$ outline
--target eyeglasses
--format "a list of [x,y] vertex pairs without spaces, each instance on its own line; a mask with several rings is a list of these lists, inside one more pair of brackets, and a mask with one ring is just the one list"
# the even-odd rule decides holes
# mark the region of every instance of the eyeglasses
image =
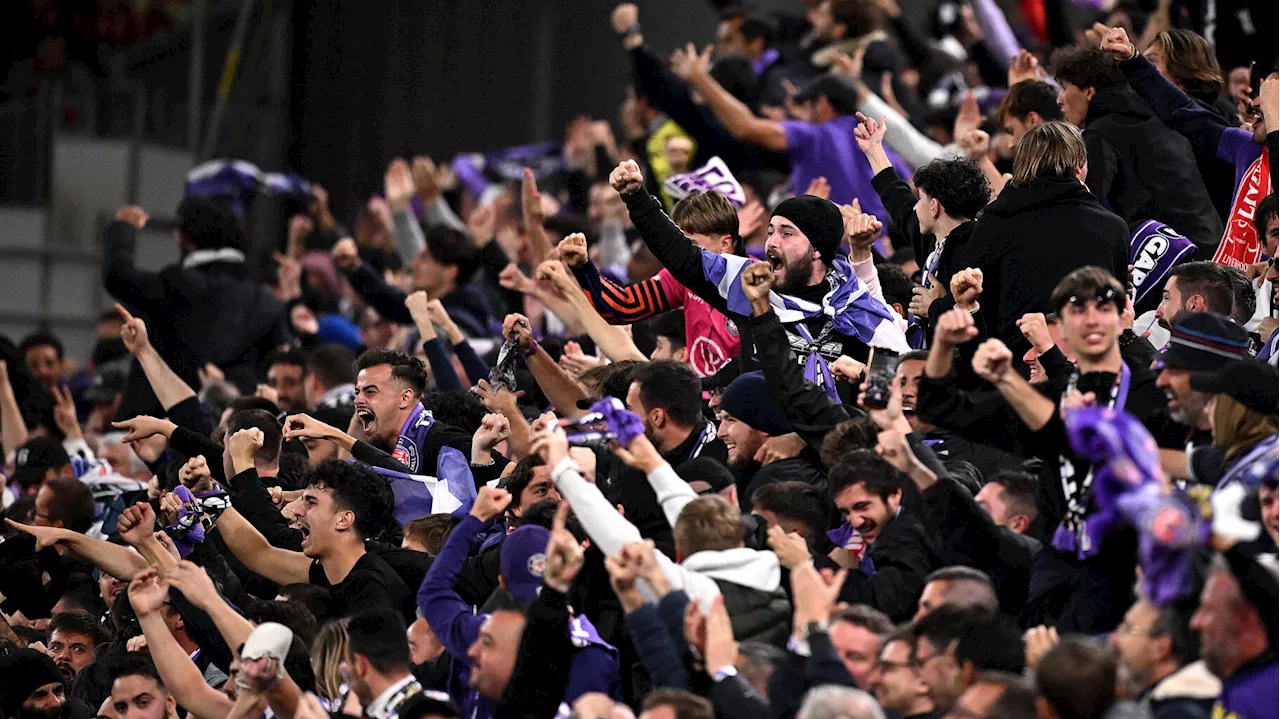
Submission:
[[1118,308],[1123,310],[1124,302],[1120,299],[1121,295],[1112,287],[1100,287],[1093,296],[1083,296],[1074,294],[1068,297],[1065,303],[1077,309],[1084,309],[1086,302],[1091,299],[1095,301],[1097,305],[1114,304]]
[[[895,669],[909,669],[914,670],[920,665],[915,662],[898,662],[883,660],[881,660],[878,665],[881,672],[891,671]],[[935,655],[939,656],[943,655]]]
[[1115,629],[1113,633],[1131,636],[1151,637],[1151,629],[1137,627],[1126,622],[1122,622]]

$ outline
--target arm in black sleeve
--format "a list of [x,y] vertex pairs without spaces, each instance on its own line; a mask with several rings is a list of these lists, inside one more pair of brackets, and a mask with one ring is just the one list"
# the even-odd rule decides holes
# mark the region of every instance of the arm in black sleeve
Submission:
[[1120,343],[1122,358],[1130,367],[1149,368],[1156,359],[1156,350],[1147,338],[1137,335],[1129,328],[1123,332],[1120,338]]
[[1142,97],[1161,121],[1187,138],[1194,148],[1205,155],[1216,156],[1222,136],[1231,126],[1215,113],[1207,111],[1162,75],[1151,62],[1140,54],[1134,59],[1118,63],[1118,67],[1125,75],[1134,91]]
[[931,423],[952,431],[974,441],[1013,451],[1024,426],[1021,421],[997,391],[972,392],[963,390],[957,385],[957,376],[954,369],[947,376],[936,379],[924,375],[920,377],[916,410],[920,417]]
[[806,665],[806,677],[811,687],[827,685],[837,685],[857,688],[857,684],[848,671],[840,655],[835,648],[829,634],[824,631],[808,636],[810,656]]
[[251,468],[236,475],[228,480],[228,488],[232,494],[234,506],[263,536],[273,546],[294,551],[302,551],[301,531],[289,527],[288,523],[272,501],[269,494],[263,486],[256,470]]
[[618,285],[603,276],[593,262],[589,260],[573,270],[575,277],[601,317],[611,324],[628,324],[640,321],[670,310],[673,306],[657,276],[627,285]]
[[468,341],[464,341],[452,347],[453,351],[460,361],[468,377],[469,383],[474,385],[481,379],[488,379],[490,372],[490,368],[478,354]]
[[[699,143],[704,142],[715,129],[693,100],[687,84],[670,72],[666,64],[644,44],[630,51],[634,70],[633,76],[645,97]],[[727,130],[720,126],[720,131],[727,135]]]
[[412,473],[408,467],[381,450],[363,440],[358,440],[352,448],[351,453],[353,458],[368,465],[405,473]]
[[423,343],[423,349],[428,359],[432,375],[435,381],[437,391],[444,392],[460,389],[462,385],[453,366],[450,348],[445,341],[438,336]]
[[214,428],[208,413],[196,397],[192,396],[181,401],[166,411],[166,417],[179,426],[187,428],[202,436],[209,436]]
[[801,368],[793,359],[785,332],[773,311],[746,319],[756,346],[757,355],[772,394],[781,399],[779,403],[793,429],[811,447],[820,448],[825,435],[837,424],[850,418],[844,408],[834,403],[824,390],[806,381]]
[[688,689],[688,676],[682,656],[678,653],[664,626],[656,604],[647,603],[625,615],[625,622],[633,640],[636,651],[652,681],[655,688],[667,687],[681,689]]
[[908,240],[921,267],[933,247],[925,247],[926,237],[921,231],[914,209],[917,199],[907,184],[900,179],[893,167],[889,167],[876,174],[872,180],[872,186],[880,198],[894,225]]
[[643,240],[656,257],[680,283],[722,313],[727,313],[727,302],[720,296],[718,288],[707,279],[703,271],[702,250],[676,226],[663,210],[658,199],[641,190],[621,195],[628,208],[633,225],[638,229]]
[[531,718],[538,719],[554,716],[565,697],[565,686],[572,662],[573,650],[569,627],[569,611],[565,594],[544,586],[530,607],[511,678],[493,715],[495,719]]
[[[225,673],[229,671],[233,657],[232,652],[210,616],[204,611],[196,607],[179,590],[171,589],[169,595],[172,606],[182,617],[186,633],[198,646],[203,658],[208,660]],[[228,600],[230,606],[238,612],[241,611]]]
[[214,441],[206,435],[202,435],[179,425],[173,432],[169,440],[169,447],[175,451],[189,458],[201,455],[205,457],[212,479],[219,484],[225,484],[226,480],[222,463],[223,446]]
[[1280,612],[1280,600],[1278,600],[1276,576],[1272,574],[1239,544],[1235,544],[1223,554],[1244,596],[1254,608],[1266,628],[1269,645],[1273,651],[1277,648],[1277,635]]
[[108,224],[103,231],[103,249],[102,270],[105,289],[114,298],[136,310],[161,302],[164,296],[164,286],[157,273],[140,270],[135,267],[136,241],[137,232],[133,226],[123,221],[116,220]]
[[359,295],[385,319],[401,324],[413,325],[412,317],[404,304],[407,294],[391,286],[367,263],[362,263],[359,269],[346,275],[348,280]]
[[1070,376],[1075,371],[1075,367],[1056,345],[1037,358],[1045,372],[1046,377],[1050,379],[1065,378]]
[[753,719],[770,714],[769,705],[742,676],[735,675],[724,678],[713,684],[710,698],[715,708],[717,716],[727,719]]

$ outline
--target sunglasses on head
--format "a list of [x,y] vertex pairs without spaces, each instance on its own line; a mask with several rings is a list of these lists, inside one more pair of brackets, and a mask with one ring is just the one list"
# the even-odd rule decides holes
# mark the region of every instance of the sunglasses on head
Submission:
[[1114,304],[1119,310],[1123,311],[1124,303],[1121,293],[1110,287],[1099,287],[1093,296],[1073,294],[1066,299],[1064,305],[1070,305],[1078,309],[1084,309],[1087,301],[1092,300],[1099,306],[1107,304]]

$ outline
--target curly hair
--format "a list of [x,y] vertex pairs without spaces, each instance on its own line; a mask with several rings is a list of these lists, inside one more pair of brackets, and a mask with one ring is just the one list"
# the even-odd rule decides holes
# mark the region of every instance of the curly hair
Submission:
[[363,464],[351,464],[338,460],[327,460],[312,470],[307,479],[309,488],[332,490],[334,505],[343,510],[351,510],[355,516],[354,529],[362,541],[377,536],[392,520],[393,494],[387,481]]
[[1070,83],[1080,88],[1103,88],[1126,81],[1120,70],[1114,58],[1108,53],[1097,47],[1081,46],[1072,46],[1056,49],[1050,59],[1051,74],[1060,82]]
[[880,428],[868,417],[862,416],[837,424],[824,438],[820,452],[822,464],[829,469],[837,465],[842,459],[853,451],[874,448]]
[[984,174],[976,162],[968,158],[938,158],[915,170],[914,183],[923,192],[940,203],[949,216],[958,219],[971,219],[990,202],[990,187]]

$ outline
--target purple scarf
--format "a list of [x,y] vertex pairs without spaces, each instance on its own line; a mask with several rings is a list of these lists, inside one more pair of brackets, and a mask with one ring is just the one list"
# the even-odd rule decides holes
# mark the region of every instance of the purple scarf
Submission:
[[187,487],[179,484],[172,492],[182,501],[177,521],[173,524],[164,527],[164,531],[171,537],[182,558],[186,558],[194,549],[197,544],[204,543],[204,528],[200,520],[201,513],[200,504]]
[[1208,538],[1209,526],[1192,501],[1179,491],[1166,491],[1159,478],[1159,450],[1145,427],[1131,415],[1115,409],[1089,407],[1075,410],[1067,414],[1065,421],[1069,441],[1076,454],[1097,465],[1091,493],[1097,510],[1087,518],[1090,534],[1099,540],[1108,532],[1128,524],[1139,531],[1139,559],[1143,568],[1142,582],[1145,593],[1157,606],[1166,606],[1186,595],[1191,559],[1189,550],[1203,545]]

